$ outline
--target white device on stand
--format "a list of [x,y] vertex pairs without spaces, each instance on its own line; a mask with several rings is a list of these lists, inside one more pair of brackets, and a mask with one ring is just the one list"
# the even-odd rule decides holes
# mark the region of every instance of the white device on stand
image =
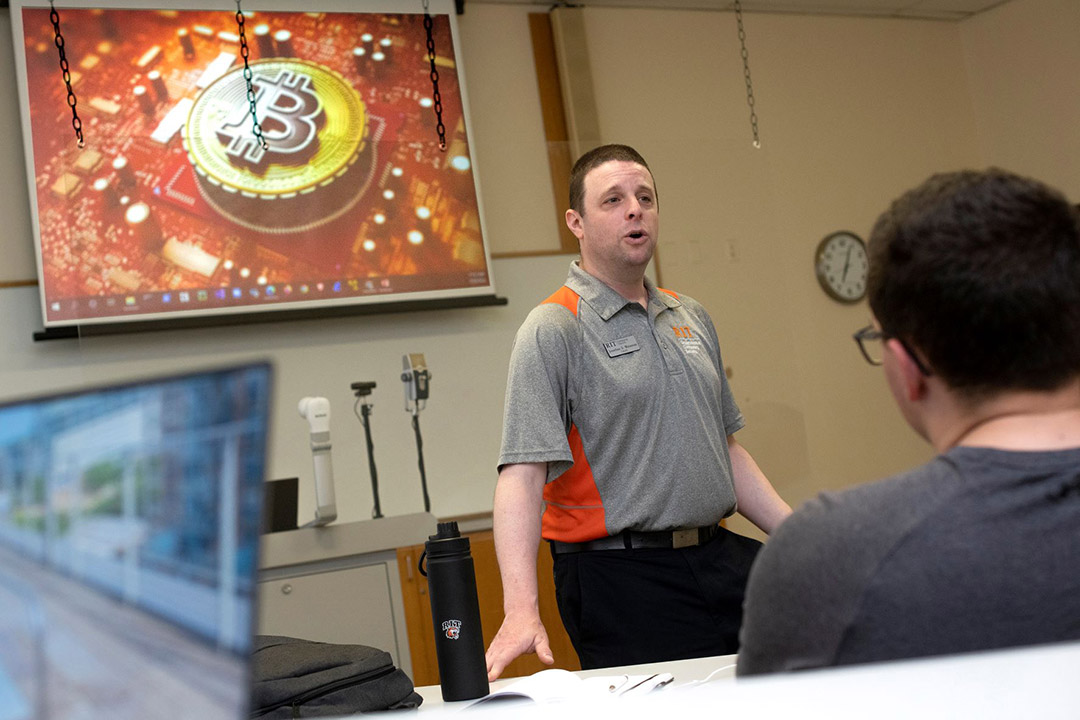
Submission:
[[331,447],[329,426],[330,422],[330,403],[325,397],[304,397],[299,401],[298,408],[300,415],[308,421],[310,433],[310,446],[313,458],[313,462],[316,496],[316,504],[315,519],[304,526],[323,526],[335,521],[337,514],[331,455]]

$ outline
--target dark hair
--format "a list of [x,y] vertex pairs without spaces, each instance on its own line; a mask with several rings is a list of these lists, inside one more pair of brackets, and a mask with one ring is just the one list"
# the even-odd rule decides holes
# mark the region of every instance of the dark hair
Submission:
[[956,390],[974,399],[1005,390],[1053,390],[1080,374],[1080,213],[1058,192],[1037,181],[997,169],[937,174],[896,200],[877,221],[870,237],[869,303],[883,330],[908,342],[923,353],[932,370]]
[[619,144],[609,144],[597,147],[583,154],[575,163],[570,173],[569,190],[569,197],[570,207],[580,214],[584,214],[584,179],[591,170],[605,163],[612,161],[632,162],[643,166],[652,175],[651,170],[641,155],[632,147]]

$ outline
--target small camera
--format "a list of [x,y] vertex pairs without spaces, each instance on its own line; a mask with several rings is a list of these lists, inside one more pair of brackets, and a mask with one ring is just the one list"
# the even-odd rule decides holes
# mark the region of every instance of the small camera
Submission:
[[371,394],[371,392],[376,386],[376,382],[372,381],[367,382],[355,382],[350,385],[356,397],[363,397]]

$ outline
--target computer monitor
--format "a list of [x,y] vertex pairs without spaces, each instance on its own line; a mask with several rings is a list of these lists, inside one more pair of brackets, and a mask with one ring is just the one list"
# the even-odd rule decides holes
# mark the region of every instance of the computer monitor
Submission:
[[252,364],[0,404],[0,648],[0,719],[107,717],[111,719],[244,718],[249,700],[250,666],[271,383],[269,364]]
[[263,528],[263,533],[271,533],[298,529],[298,491],[299,479],[295,477],[268,480],[264,485]]

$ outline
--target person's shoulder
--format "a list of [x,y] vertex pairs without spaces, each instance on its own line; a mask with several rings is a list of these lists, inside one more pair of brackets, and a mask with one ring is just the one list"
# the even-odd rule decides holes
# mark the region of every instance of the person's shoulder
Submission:
[[564,337],[574,335],[580,332],[577,314],[577,309],[573,302],[560,302],[549,297],[532,308],[519,328],[517,338],[534,337],[540,340],[555,335]]
[[578,311],[576,304],[554,301],[549,298],[532,307],[523,324],[544,325],[571,326],[576,324]]
[[831,664],[846,626],[858,605],[867,581],[907,533],[945,500],[958,484],[948,480],[952,469],[938,457],[929,463],[892,477],[839,491],[824,492],[803,504],[772,533],[752,567],[747,589],[742,650],[740,654],[740,674],[750,674]]
[[872,481],[841,490],[823,492],[800,508],[807,516],[833,520],[840,516],[874,516],[886,509],[895,508],[895,504],[905,500],[926,499],[931,496],[951,493],[956,487],[949,481],[956,478],[955,470],[949,461],[940,456],[925,464],[883,479]]
[[681,304],[694,307],[701,307],[700,303],[692,297],[680,291],[665,287],[655,286],[656,291],[662,296],[666,296],[672,298]]
[[799,507],[772,535],[768,544],[786,545],[813,554],[828,551],[822,545],[832,546],[834,550],[852,547],[860,538],[865,539],[879,534],[886,519],[891,523],[902,523],[926,512],[931,507],[951,496],[958,488],[956,472],[947,460],[937,457],[926,464],[884,479],[873,481],[842,490],[822,492]]
[[657,293],[663,297],[665,296],[674,300],[674,308],[682,310],[691,313],[711,323],[711,317],[704,305],[693,297],[678,291],[667,288],[656,287]]

